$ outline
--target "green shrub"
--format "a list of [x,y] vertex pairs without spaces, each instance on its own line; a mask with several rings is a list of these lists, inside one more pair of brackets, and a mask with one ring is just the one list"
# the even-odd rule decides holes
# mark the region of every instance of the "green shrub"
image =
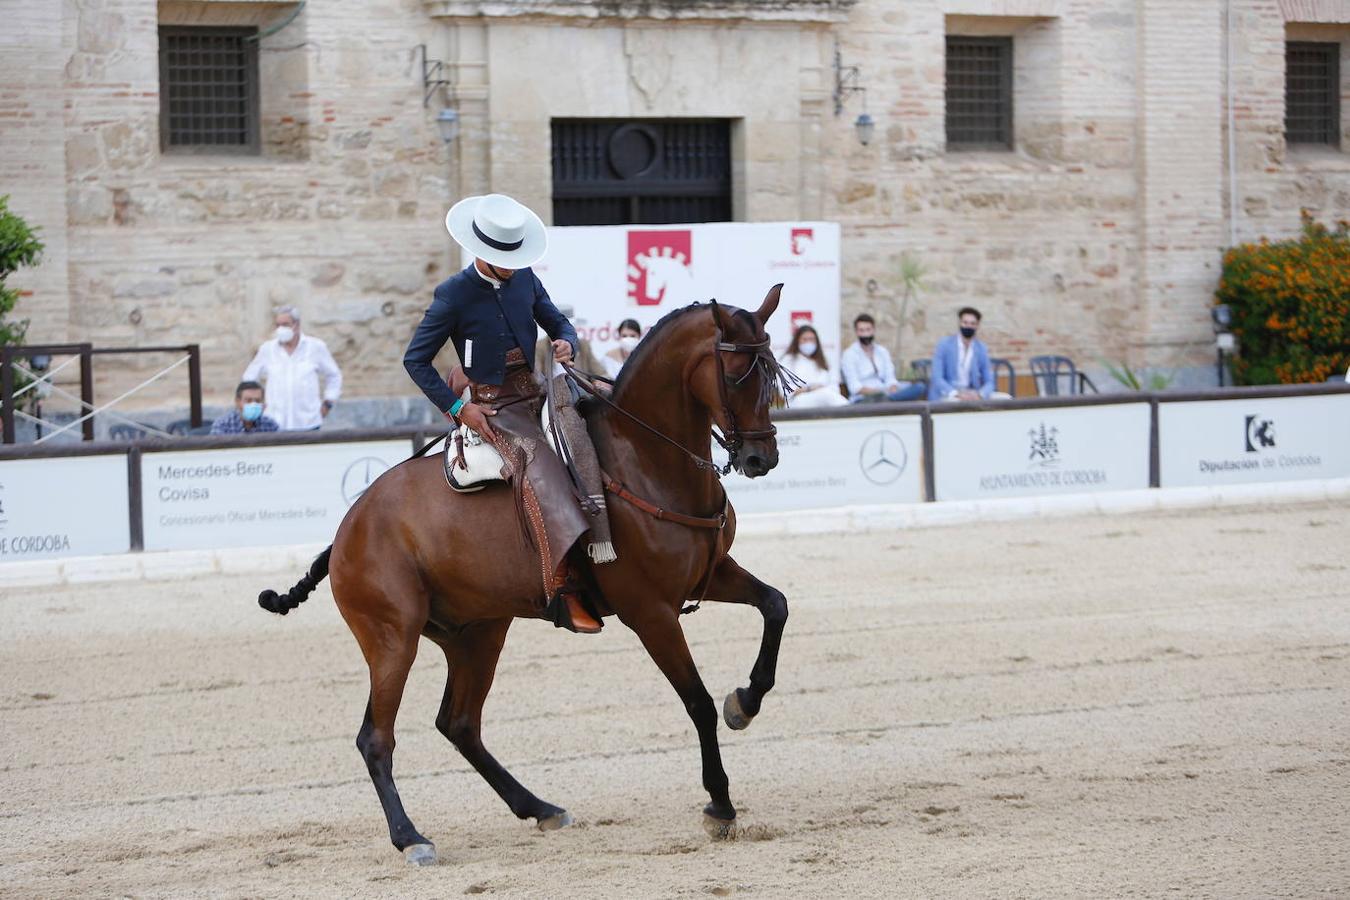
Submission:
[[1238,384],[1324,382],[1332,374],[1343,374],[1350,363],[1350,223],[1339,221],[1334,230],[1317,223],[1305,211],[1300,238],[1242,245],[1226,252],[1222,277],[1215,300],[1230,305],[1233,331],[1240,341],[1239,354],[1232,367]]

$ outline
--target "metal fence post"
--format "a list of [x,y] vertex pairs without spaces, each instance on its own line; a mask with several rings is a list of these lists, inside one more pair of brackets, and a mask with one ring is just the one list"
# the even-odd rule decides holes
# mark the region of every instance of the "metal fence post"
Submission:
[[925,409],[921,416],[921,430],[923,450],[923,472],[926,497],[926,502],[935,502],[935,468],[933,423],[931,410]]
[[7,346],[0,349],[0,404],[4,404],[1,414],[3,418],[3,442],[7,444],[13,444],[16,440],[15,418],[14,411],[14,378],[13,367],[14,351],[12,347]]
[[[94,406],[93,355],[92,343],[83,343],[79,345],[82,411],[87,410],[92,413]],[[95,418],[92,414],[82,422],[83,440],[90,441],[95,440]]]
[[1150,408],[1149,470],[1149,484],[1151,488],[1160,488],[1160,446],[1159,423],[1159,398],[1154,394],[1149,400]]
[[190,422],[193,429],[199,428],[203,425],[202,416],[202,392],[200,358],[200,345],[191,343],[187,348],[189,357],[188,366],[190,401]]
[[142,490],[142,452],[140,448],[132,446],[128,451],[127,457],[128,471],[127,485],[128,485],[130,549],[135,553],[144,550],[144,532]]

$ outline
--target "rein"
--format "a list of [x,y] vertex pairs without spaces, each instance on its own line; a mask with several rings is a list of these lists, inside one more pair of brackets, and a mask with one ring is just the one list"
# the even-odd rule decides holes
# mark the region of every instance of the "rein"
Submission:
[[760,439],[776,436],[776,426],[759,429],[743,430],[739,429],[727,395],[728,384],[738,387],[756,370],[757,364],[752,364],[742,376],[733,383],[726,374],[721,352],[748,353],[759,357],[770,348],[770,338],[766,336],[763,340],[749,343],[724,342],[716,300],[711,300],[716,334],[713,354],[717,368],[719,399],[723,415],[729,426],[724,435],[713,429],[712,436],[728,453],[728,463],[720,467],[712,460],[696,453],[615,403],[607,396],[597,390],[591,382],[569,362],[560,363],[571,379],[579,388],[650,433],[683,452],[700,469],[711,471],[720,477],[730,473],[745,439]]

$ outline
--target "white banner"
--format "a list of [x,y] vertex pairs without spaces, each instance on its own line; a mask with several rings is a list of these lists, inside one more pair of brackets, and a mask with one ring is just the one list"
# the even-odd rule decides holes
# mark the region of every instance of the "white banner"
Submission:
[[147,453],[142,457],[142,488],[145,550],[216,548],[227,546],[280,545],[330,541],[348,508],[380,474],[412,455],[409,440],[385,441]]
[[1350,476],[1350,394],[1167,403],[1159,404],[1160,483],[1161,487],[1189,486],[1331,478]]
[[1150,407],[1144,403],[943,414],[933,416],[936,499],[941,500],[969,500],[1036,495],[1141,489],[1149,487]]
[[[779,465],[767,475],[753,480],[734,472],[723,479],[727,491],[737,513],[783,512],[850,505],[922,502],[923,484],[921,421],[917,415],[778,422]],[[725,454],[719,454],[718,461],[724,462]]]
[[776,356],[785,351],[795,327],[807,323],[817,329],[831,369],[838,373],[840,346],[840,226],[836,223],[808,222],[800,223],[721,223],[689,225],[566,227],[549,228],[549,252],[534,268],[555,303],[573,307],[572,322],[598,358],[617,346],[619,322],[633,317],[646,332],[664,314],[693,302],[713,300],[754,311],[773,284],[784,283],[781,303],[768,328]]
[[130,531],[127,456],[111,455],[0,461],[0,562],[6,562],[127,552],[130,547]]

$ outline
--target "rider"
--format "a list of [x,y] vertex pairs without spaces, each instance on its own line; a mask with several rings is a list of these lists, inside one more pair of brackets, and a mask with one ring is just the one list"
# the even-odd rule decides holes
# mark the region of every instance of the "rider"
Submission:
[[[548,333],[556,361],[572,360],[580,343],[572,325],[553,303],[531,266],[545,254],[548,239],[543,223],[531,210],[507,196],[491,194],[461,200],[448,213],[444,224],[454,240],[475,257],[474,262],[435,289],[432,302],[405,352],[404,367],[429,399],[451,422],[466,424],[496,448],[509,467],[541,561],[546,616],[559,626],[583,633],[597,633],[602,625],[579,600],[566,556],[573,543],[588,526],[575,498],[567,471],[543,438],[538,412],[544,400],[540,382],[533,370],[536,323]],[[468,380],[472,400],[460,399],[436,371],[432,362],[447,340],[452,340]]]

